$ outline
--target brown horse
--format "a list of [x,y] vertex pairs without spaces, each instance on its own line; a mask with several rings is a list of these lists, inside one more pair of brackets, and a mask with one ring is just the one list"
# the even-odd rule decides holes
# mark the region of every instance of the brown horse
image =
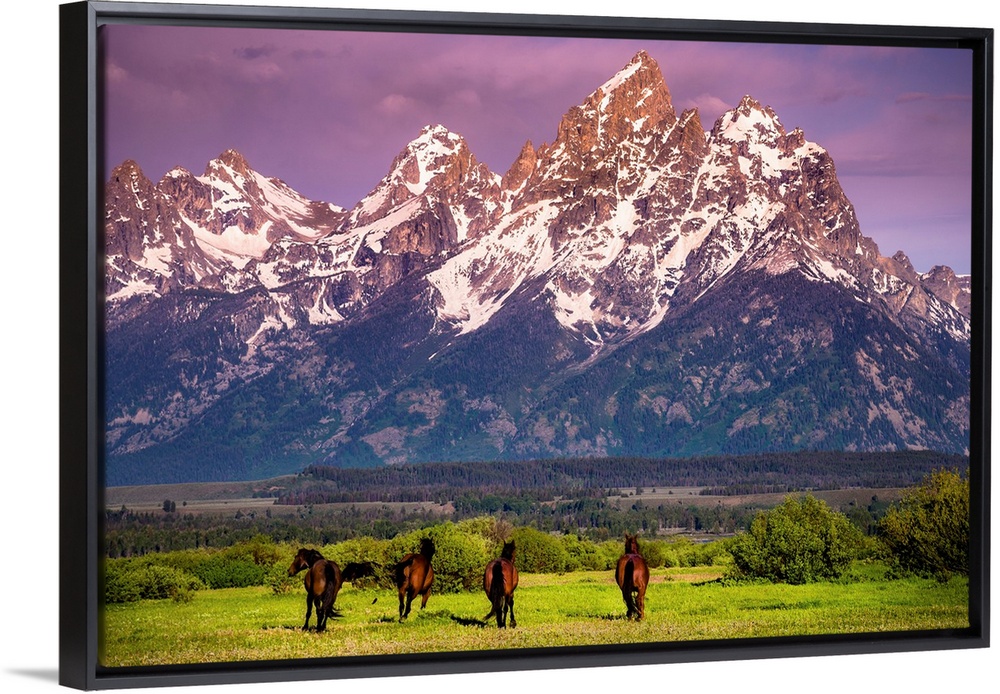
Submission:
[[401,622],[409,615],[412,602],[417,595],[422,596],[420,609],[424,609],[430,594],[434,576],[431,560],[436,550],[431,539],[425,538],[421,540],[419,553],[408,554],[399,562],[395,566],[395,581],[398,589],[399,603],[399,621]]
[[515,551],[515,545],[512,541],[505,544],[501,553],[501,557],[492,561],[487,565],[484,575],[484,589],[492,607],[490,613],[484,617],[484,621],[488,620],[495,615],[498,628],[506,628],[508,610],[509,611],[511,628],[517,627],[514,611],[514,598],[513,594],[518,584],[518,572],[514,565]]
[[303,578],[306,592],[306,612],[303,630],[307,630],[314,604],[316,609],[316,631],[321,632],[325,630],[328,617],[335,613],[333,607],[342,584],[342,576],[340,568],[335,562],[325,559],[318,550],[301,548],[287,571],[290,577],[305,569],[309,569]]
[[646,562],[640,553],[636,536],[625,534],[625,554],[618,559],[615,574],[616,581],[621,590],[624,601],[627,608],[627,619],[634,618],[638,621],[644,619],[644,600],[646,588],[649,580],[649,571]]

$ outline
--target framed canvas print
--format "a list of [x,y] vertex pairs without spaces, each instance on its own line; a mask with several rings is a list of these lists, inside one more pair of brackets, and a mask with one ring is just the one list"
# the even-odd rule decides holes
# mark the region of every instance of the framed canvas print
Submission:
[[988,645],[989,416],[992,145],[992,29],[981,29],[382,10],[81,2],[61,6],[60,349],[60,681],[84,689],[528,670],[813,655],[980,648]]

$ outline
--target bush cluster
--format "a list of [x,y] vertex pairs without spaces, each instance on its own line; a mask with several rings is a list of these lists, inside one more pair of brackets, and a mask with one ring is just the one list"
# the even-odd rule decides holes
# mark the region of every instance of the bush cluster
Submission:
[[197,577],[187,572],[172,567],[145,562],[116,561],[108,563],[105,568],[104,581],[104,592],[105,604],[134,602],[143,599],[165,599],[169,598],[179,601],[186,601],[190,599],[192,592],[207,587]]
[[941,470],[931,474],[918,486],[905,495],[900,502],[889,510],[878,526],[879,535],[887,548],[891,561],[903,572],[934,576],[944,581],[953,574],[969,574],[970,510],[969,481],[954,470]]
[[264,585],[273,578],[283,558],[283,551],[269,538],[260,537],[220,550],[189,550],[147,555],[142,557],[110,559],[105,561],[104,582],[104,604],[130,602],[142,599],[161,599],[190,600],[194,591],[207,588],[225,588]]
[[749,578],[797,584],[838,578],[857,556],[864,543],[864,536],[843,514],[833,511],[822,501],[810,495],[797,499],[790,496],[779,506],[757,515],[748,532],[738,535],[729,542],[729,550],[732,560],[729,576],[733,578]]

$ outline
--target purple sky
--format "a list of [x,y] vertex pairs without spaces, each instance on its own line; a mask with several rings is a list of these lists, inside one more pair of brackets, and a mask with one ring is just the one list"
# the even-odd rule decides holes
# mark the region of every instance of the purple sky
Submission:
[[678,111],[697,106],[705,129],[746,93],[773,108],[787,129],[802,127],[807,138],[831,151],[843,187],[857,209],[863,233],[874,238],[885,256],[902,248],[921,272],[942,263],[964,273],[970,269],[971,93],[971,52],[946,49],[772,45],[525,37],[438,35],[111,25],[103,28],[107,165],[134,158],[153,181],[177,164],[201,174],[207,162],[229,148],[237,149],[263,174],[280,178],[307,197],[351,207],[386,174],[393,158],[426,124],[439,123],[464,136],[474,154],[498,173],[504,173],[528,138],[536,145],[553,140],[560,117],[625,65],[638,49],[645,49],[658,61]]

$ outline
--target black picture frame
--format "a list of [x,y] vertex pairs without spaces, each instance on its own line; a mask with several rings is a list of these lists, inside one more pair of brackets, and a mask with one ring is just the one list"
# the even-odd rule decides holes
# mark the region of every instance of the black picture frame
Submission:
[[[992,180],[992,91],[993,33],[991,29],[807,24],[460,13],[93,2],[79,2],[60,6],[60,567],[60,684],[82,689],[315,680],[371,677],[373,661],[383,676],[632,665],[763,658],[983,648],[989,646],[989,466]],[[974,179],[972,204],[973,298],[972,388],[970,478],[971,484],[970,629],[876,635],[778,638],[534,651],[432,654],[378,659],[311,659],[104,670],[98,664],[101,479],[100,425],[102,323],[100,315],[102,276],[100,238],[102,225],[100,83],[97,54],[97,28],[105,22],[317,28],[326,26],[406,31],[636,36],[747,41],[941,46],[970,48],[974,57]]]

